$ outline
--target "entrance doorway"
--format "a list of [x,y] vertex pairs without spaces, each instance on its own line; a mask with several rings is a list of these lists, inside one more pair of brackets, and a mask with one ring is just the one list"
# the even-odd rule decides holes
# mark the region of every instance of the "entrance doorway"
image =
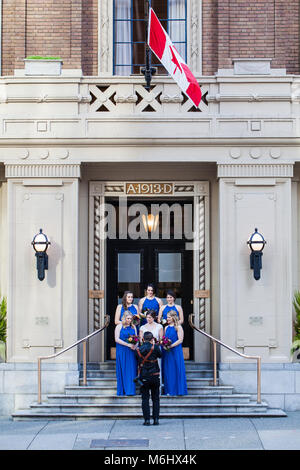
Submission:
[[[135,303],[145,295],[144,289],[148,282],[156,283],[156,294],[166,304],[166,292],[170,287],[177,293],[176,303],[182,306],[185,319],[184,327],[185,337],[183,347],[189,349],[183,350],[188,358],[197,361],[210,361],[210,349],[200,336],[193,333],[188,324],[188,315],[193,312],[195,325],[210,333],[210,275],[209,252],[209,183],[205,181],[187,181],[159,183],[155,182],[139,183],[112,181],[91,181],[90,186],[89,223],[89,331],[91,332],[103,326],[106,313],[110,316],[110,327],[102,333],[100,340],[91,344],[88,354],[91,362],[103,361],[112,359],[115,353],[114,328],[114,317],[116,308],[120,301],[125,290],[132,290],[135,295]],[[146,207],[146,215],[155,214],[151,204],[166,205],[170,213],[170,236],[164,237],[165,228],[160,215],[157,236],[150,235],[146,229],[142,237],[144,219],[140,224],[141,237],[135,214],[135,205]],[[186,221],[192,219],[192,232],[188,229]],[[178,220],[182,226],[182,234],[178,233]],[[132,236],[131,227],[138,236]],[[130,277],[126,278],[129,270]]]
[[[170,213],[169,239],[164,239],[162,232],[162,220],[158,225],[158,239],[153,239],[149,234],[147,239],[139,239],[133,240],[129,238],[125,240],[115,239],[107,239],[106,253],[107,265],[106,277],[107,281],[106,304],[111,316],[111,321],[107,332],[106,349],[106,357],[110,359],[115,357],[114,322],[114,315],[117,305],[121,303],[124,292],[128,290],[133,291],[135,298],[135,305],[144,295],[147,283],[153,283],[156,288],[156,296],[162,299],[164,305],[166,302],[167,290],[173,290],[176,295],[176,304],[181,305],[184,315],[184,339],[183,346],[186,359],[194,359],[193,332],[188,323],[188,316],[192,312],[193,294],[193,251],[187,249],[184,232],[180,229],[181,239],[177,238],[175,223],[175,214]],[[183,220],[176,220],[177,227],[183,224],[184,210],[189,205],[192,213],[192,201],[176,202],[181,208],[177,216]],[[144,199],[143,204],[155,204],[153,200],[147,203]],[[164,201],[169,206],[175,203]],[[130,203],[136,204],[137,200]]]
[[147,283],[154,283],[156,290],[156,296],[162,299],[165,305],[167,290],[173,290],[176,295],[176,303],[182,306],[184,314],[184,338],[183,347],[187,358],[193,359],[193,333],[188,324],[188,315],[192,312],[193,286],[193,252],[185,250],[185,245],[183,241],[174,240],[149,242],[141,241],[125,241],[113,240],[107,242],[107,279],[108,291],[106,295],[108,310],[111,314],[111,322],[108,329],[107,346],[106,353],[108,358],[114,357],[115,342],[114,337],[114,321],[113,313],[122,299],[125,290],[131,290],[135,296],[135,304],[144,296]]

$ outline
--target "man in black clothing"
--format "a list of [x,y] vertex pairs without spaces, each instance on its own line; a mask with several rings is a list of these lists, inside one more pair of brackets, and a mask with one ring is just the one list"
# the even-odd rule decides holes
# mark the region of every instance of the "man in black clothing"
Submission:
[[150,406],[149,404],[150,394],[151,389],[151,396],[153,404],[153,425],[159,425],[159,409],[160,405],[159,401],[160,381],[160,371],[157,359],[161,357],[161,351],[158,345],[155,344],[155,341],[152,333],[148,331],[143,335],[144,342],[140,348],[136,350],[139,367],[139,381],[141,385],[142,403],[142,407],[144,419],[144,425],[150,425]]

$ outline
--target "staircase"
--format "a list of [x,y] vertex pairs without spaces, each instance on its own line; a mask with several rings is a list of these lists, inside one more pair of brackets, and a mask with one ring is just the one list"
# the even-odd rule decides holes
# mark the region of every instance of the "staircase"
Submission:
[[[12,414],[13,420],[46,419],[76,420],[81,419],[116,419],[142,418],[141,401],[141,396],[116,396],[116,385],[115,362],[111,361],[99,364],[93,363],[88,364],[87,375],[88,386],[82,386],[82,377],[78,386],[65,386],[65,394],[52,394],[47,396],[48,401],[41,404],[33,403],[28,410],[18,410]],[[187,361],[186,366],[186,371],[188,391],[188,395],[179,397],[161,396],[160,405],[160,418],[186,418],[209,417],[282,417],[287,415],[280,409],[271,409],[265,401],[259,404],[252,400],[249,394],[237,394],[232,386],[222,385],[213,386],[213,372],[211,363],[196,363]]]

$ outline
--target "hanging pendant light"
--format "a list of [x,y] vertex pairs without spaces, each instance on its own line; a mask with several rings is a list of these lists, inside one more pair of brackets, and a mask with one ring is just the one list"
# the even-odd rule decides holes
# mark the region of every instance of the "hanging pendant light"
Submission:
[[142,218],[143,224],[146,232],[151,232],[156,230],[158,225],[159,217],[159,215],[154,215],[150,213],[146,217],[143,213]]

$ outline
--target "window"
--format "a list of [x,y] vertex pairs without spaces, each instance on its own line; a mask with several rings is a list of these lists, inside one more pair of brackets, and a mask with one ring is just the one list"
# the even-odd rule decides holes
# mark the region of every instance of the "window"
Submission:
[[[145,10],[147,3],[143,0],[114,0],[114,69],[113,71],[115,75],[123,75],[140,74],[140,68],[145,65],[146,24],[145,18],[147,14]],[[187,52],[186,47],[187,14],[187,9],[186,0],[152,0],[152,7],[182,57],[186,61]],[[166,71],[154,54],[152,54],[152,64],[157,67],[157,75],[166,74]]]

